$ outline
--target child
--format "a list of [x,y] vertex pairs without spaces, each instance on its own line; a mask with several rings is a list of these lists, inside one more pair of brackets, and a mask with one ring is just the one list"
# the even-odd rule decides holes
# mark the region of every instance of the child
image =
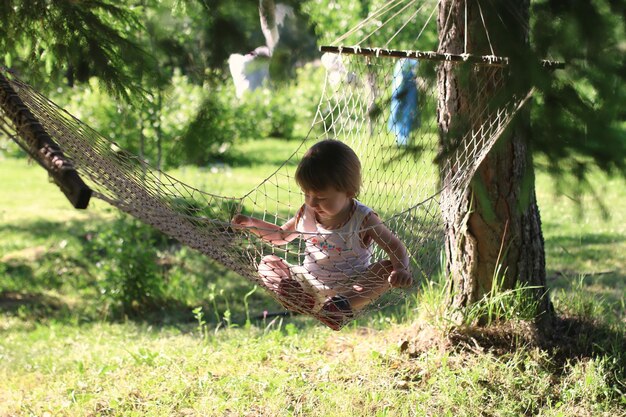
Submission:
[[[295,177],[304,194],[305,202],[296,215],[281,226],[240,214],[235,216],[232,221],[234,227],[244,227],[267,242],[277,245],[283,245],[299,237],[305,240],[306,246],[303,266],[292,266],[276,255],[265,256],[261,261],[258,268],[259,275],[266,286],[277,294],[287,308],[314,314],[324,323],[335,330],[339,330],[354,314],[392,287],[406,287],[411,285],[412,279],[409,270],[409,259],[405,246],[380,220],[372,210],[355,199],[358,194],[361,183],[361,166],[358,158],[352,149],[340,141],[329,139],[314,144],[306,153],[297,168]],[[387,253],[389,259],[370,264],[373,241]]]

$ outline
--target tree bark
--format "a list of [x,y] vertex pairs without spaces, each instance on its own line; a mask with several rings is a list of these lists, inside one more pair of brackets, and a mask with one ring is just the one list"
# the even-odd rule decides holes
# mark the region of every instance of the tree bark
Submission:
[[[538,324],[546,329],[552,326],[552,307],[546,290],[545,255],[540,216],[535,196],[532,157],[529,147],[530,129],[530,114],[522,109],[480,165],[468,188],[462,193],[447,187],[442,197],[442,207],[445,229],[446,272],[450,278],[450,303],[454,311],[461,311],[488,294],[495,283],[500,282],[503,289],[511,289],[519,285],[534,287],[532,293],[538,305]],[[498,45],[510,48],[516,45],[523,51],[527,48],[528,1],[507,2],[506,10],[495,10],[492,2],[490,9],[481,9],[475,1],[460,2],[445,0],[440,3],[438,20],[440,47],[439,52],[459,54],[465,53],[487,55]],[[460,69],[451,63],[443,63],[438,72],[439,93],[438,116],[441,149],[450,149],[451,143],[458,142],[459,133],[468,126],[485,122],[470,117],[472,106],[486,105],[464,85],[464,73],[480,77],[480,69]],[[488,23],[511,11],[514,7],[515,18],[499,31]],[[494,96],[497,86],[485,79],[481,93],[482,97]],[[516,74],[514,65],[520,65],[522,60],[511,59],[509,73]]]

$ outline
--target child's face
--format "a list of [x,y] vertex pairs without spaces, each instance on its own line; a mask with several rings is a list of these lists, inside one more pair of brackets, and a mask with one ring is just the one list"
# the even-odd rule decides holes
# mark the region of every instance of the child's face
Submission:
[[331,187],[321,191],[309,191],[303,190],[305,198],[305,204],[314,210],[319,220],[333,219],[342,214],[350,208],[351,202],[353,196],[345,192],[338,191]]

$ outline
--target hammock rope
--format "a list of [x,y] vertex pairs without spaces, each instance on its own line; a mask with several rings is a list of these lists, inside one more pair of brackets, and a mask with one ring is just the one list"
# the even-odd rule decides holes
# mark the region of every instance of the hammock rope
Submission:
[[[396,303],[439,267],[443,238],[441,213],[442,195],[461,195],[480,163],[532,92],[519,96],[507,95],[503,88],[508,74],[505,58],[464,56],[429,52],[336,46],[322,48],[334,63],[327,71],[323,93],[308,135],[295,148],[291,157],[257,186],[241,197],[226,197],[200,190],[150,166],[89,127],[6,70],[0,70],[3,83],[0,89],[0,127],[37,159],[39,151],[8,103],[13,96],[18,97],[92,191],[93,195],[223,264],[260,286],[288,309],[312,315],[336,330],[363,313]],[[306,243],[316,234],[302,231],[299,239],[280,245],[267,243],[250,229],[232,228],[231,221],[236,214],[246,214],[280,226],[297,215],[304,202],[302,192],[294,179],[295,167],[312,143],[332,137],[349,145],[359,157],[362,167],[362,185],[358,200],[375,211],[382,222],[407,248],[413,280],[412,288],[395,288],[364,301],[363,308],[351,309],[338,291],[325,293],[321,302],[334,302],[332,313],[306,301],[318,296],[327,283],[301,269],[311,254]],[[441,146],[437,105],[441,97],[438,93],[437,74],[444,65],[465,73],[463,88],[472,99],[468,119],[456,125]],[[410,59],[419,62],[409,80],[417,91],[417,99],[407,146],[400,146],[393,128],[392,102],[398,98],[393,90],[396,62]],[[260,277],[259,270],[268,256],[278,257],[288,265],[298,284],[296,289],[278,291]],[[366,282],[363,274],[343,276],[343,286],[373,288],[381,282]],[[375,233],[375,228],[359,227],[358,231],[336,232],[347,242],[356,234]],[[382,262],[390,255],[374,244],[370,262]],[[397,7],[397,1],[391,1],[386,9]]]

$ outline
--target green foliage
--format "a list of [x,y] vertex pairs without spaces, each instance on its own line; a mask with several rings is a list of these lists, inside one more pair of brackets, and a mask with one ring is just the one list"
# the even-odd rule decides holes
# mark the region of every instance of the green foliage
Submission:
[[324,74],[321,68],[309,64],[297,70],[295,81],[274,89],[260,88],[246,94],[240,99],[236,98],[232,81],[217,73],[215,82],[209,87],[209,92],[195,117],[189,124],[184,134],[177,138],[174,152],[168,156],[168,165],[190,164],[205,165],[216,160],[223,159],[226,153],[235,145],[250,139],[273,137],[288,139],[303,139],[311,126],[323,85]]
[[45,79],[53,75],[57,80],[64,71],[70,85],[75,81],[87,81],[90,76],[96,76],[106,84],[111,90],[124,97],[130,97],[131,93],[138,93],[140,89],[136,78],[138,74],[148,74],[155,66],[151,58],[127,35],[140,29],[139,15],[125,2],[121,3],[108,0],[78,1],[53,1],[39,0],[26,2],[10,0],[0,4],[0,48],[4,53],[4,62],[21,71],[28,70],[33,76],[45,74]]
[[139,112],[132,112],[130,106],[116,101],[104,90],[100,86],[96,78],[92,78],[84,86],[67,89],[58,89],[52,98],[59,103],[73,115],[123,148],[137,154],[139,150],[138,132],[139,120]]
[[[187,124],[195,115],[205,95],[202,87],[191,84],[187,78],[176,71],[171,80],[170,85],[166,90],[156,92],[161,96],[147,95],[142,102],[130,103],[116,100],[99,86],[97,80],[92,78],[87,85],[66,89],[57,89],[52,98],[59,103],[70,113],[113,142],[117,143],[119,147],[143,158],[153,165],[177,165],[179,161],[175,160],[170,154],[178,139],[183,134]],[[157,160],[160,154],[165,156],[162,161]]]
[[25,153],[16,143],[4,135],[4,133],[0,133],[0,159],[7,157],[14,158],[24,157]]
[[273,137],[289,139],[293,138],[294,129],[297,117],[296,112],[297,108],[294,109],[294,102],[290,96],[289,88],[285,88],[276,90],[270,93],[269,100],[265,101],[264,117],[267,117],[267,125],[261,135],[267,137]]
[[201,85],[204,79],[206,64],[212,52],[205,38],[206,28],[210,21],[206,16],[206,8],[201,2],[185,0],[143,0],[137,6],[138,12],[142,17],[143,30],[135,32],[133,36],[136,42],[151,54],[155,62],[154,70],[159,76],[155,79],[143,80],[143,87],[150,91],[168,89],[169,79],[178,72],[184,74],[193,84]]
[[312,64],[307,64],[296,71],[297,76],[296,81],[291,87],[291,93],[287,96],[291,104],[291,109],[297,114],[296,137],[301,138],[305,136],[308,132],[314,119],[324,86],[325,78],[325,70]]
[[[391,8],[389,12],[382,14],[375,13],[384,6],[389,6],[390,2],[383,0],[340,1],[334,0],[307,0],[303,2],[302,9],[307,13],[321,44],[329,44],[355,27],[365,19],[372,18],[369,23],[361,26],[342,42],[343,45],[354,45],[367,38],[361,46],[382,47],[428,51],[437,49],[436,19],[432,19],[416,43],[417,36],[425,26],[429,13],[412,14],[421,4],[416,4],[402,13],[402,7]],[[395,34],[406,22],[406,26],[401,32]],[[393,38],[392,43],[387,42]]]
[[[130,103],[117,100],[101,88],[97,80],[93,78],[85,85],[58,89],[50,96],[71,114],[125,150],[145,160],[152,165],[166,168],[189,164],[203,165],[224,159],[232,146],[250,139],[266,138],[272,136],[286,139],[303,138],[310,129],[324,81],[324,72],[320,67],[309,64],[297,70],[297,76],[294,82],[275,89],[261,88],[246,94],[243,99],[236,98],[232,81],[220,72],[214,72],[211,83],[204,87],[195,85],[185,76],[175,70],[167,89],[156,91],[157,97],[147,93],[143,101]],[[0,151],[11,155],[19,151],[3,143]]]
[[220,157],[236,142],[257,136],[258,128],[255,122],[260,117],[255,106],[237,103],[233,89],[230,85],[216,84],[209,87],[210,91],[200,106],[198,112],[188,125],[185,131],[177,141],[174,154],[170,156],[170,163],[175,161],[189,164],[204,165]]
[[222,156],[235,143],[250,135],[254,135],[256,126],[250,123],[251,119],[247,117],[246,106],[237,107],[233,106],[234,98],[233,91],[226,86],[219,85],[212,88],[208,95],[201,104],[197,113],[189,123],[181,136],[177,138],[172,153],[168,155],[168,165],[189,164],[204,165]]
[[207,324],[204,318],[204,313],[201,306],[193,309],[192,312],[197,322],[197,333],[202,339],[207,340],[208,338],[208,333]]
[[354,26],[365,17],[363,7],[363,1],[340,2],[333,0],[308,0],[303,2],[303,8],[310,17],[321,43],[324,44],[331,42],[338,37]]
[[313,64],[308,64],[296,69],[295,78],[293,82],[271,90],[260,90],[252,92],[245,101],[251,101],[253,106],[258,106],[261,118],[257,118],[256,123],[261,126],[260,137],[271,137],[300,140],[304,138],[309,131],[315,115],[324,84],[325,72],[322,68]]
[[228,0],[215,0],[207,1],[203,0],[197,3],[202,4],[202,11],[191,17],[199,29],[197,33],[201,41],[202,50],[205,55],[205,64],[214,69],[222,68],[231,53],[245,53],[265,43],[259,22],[258,1],[245,1],[235,2]]
[[579,183],[585,185],[590,166],[595,165],[608,172],[618,172],[626,176],[626,115],[623,104],[626,100],[626,43],[626,22],[624,18],[626,2],[622,0],[616,1],[601,0],[589,2],[582,1],[566,3],[548,0],[532,2],[532,36],[538,57],[547,57],[565,62],[565,69],[556,71],[552,74],[536,71],[536,82],[541,92],[533,118],[533,134],[537,151],[547,156],[551,173],[561,176],[565,173],[574,173]]
[[114,314],[137,315],[158,307],[164,300],[163,277],[159,263],[160,256],[159,245],[163,245],[166,238],[152,228],[122,214],[108,226],[109,227],[96,233],[85,250],[85,255],[90,259],[98,259],[95,263],[99,296],[105,304]]

